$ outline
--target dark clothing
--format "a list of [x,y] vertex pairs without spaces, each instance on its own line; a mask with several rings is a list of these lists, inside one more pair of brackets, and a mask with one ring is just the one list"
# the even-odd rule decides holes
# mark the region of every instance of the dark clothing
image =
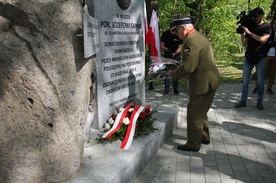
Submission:
[[[268,52],[270,48],[274,48],[275,50],[275,54],[276,54],[276,32],[275,31],[271,31],[270,37],[269,38],[265,44],[266,45],[265,48],[266,49],[265,52],[267,50]],[[276,55],[274,55],[275,58]],[[270,56],[272,56],[271,54]]]
[[162,35],[161,40],[161,42],[163,42],[165,43],[165,47],[170,48],[168,49],[172,52],[170,53],[174,53],[178,48],[178,45],[183,44],[183,41],[179,39],[180,38],[176,35],[171,34],[170,30],[165,31]]
[[[276,49],[276,36],[274,31],[272,31],[269,38],[266,42],[265,44],[265,52],[268,52],[269,55],[266,56],[266,63],[265,78],[269,79],[268,80],[267,89],[272,89],[273,83],[274,85],[276,70]],[[266,50],[269,50],[270,48],[274,49],[274,54],[267,51]],[[258,88],[258,81],[256,84],[256,88]]]
[[272,89],[273,83],[274,85],[276,70],[276,31],[272,31],[269,38],[266,43],[267,47],[272,50],[270,52],[270,49],[266,58],[266,75],[265,75],[268,80],[267,89]]
[[[168,50],[164,52],[163,56],[166,58],[171,58],[175,60],[180,61],[181,59],[180,53],[175,55],[173,58],[172,53],[175,53],[178,48],[179,45],[183,44],[183,40],[180,40],[178,36],[176,35],[171,34],[170,30],[166,30],[168,31],[163,32],[161,39],[161,42],[165,43],[164,46],[169,49]],[[164,93],[168,93],[169,92],[170,78],[165,78],[164,81],[165,90]],[[173,83],[174,93],[178,93],[178,81],[173,81]]]
[[[268,49],[266,49],[266,51],[263,49],[265,45],[251,37],[250,35],[246,35],[247,39],[248,37],[248,42],[247,49],[245,53],[245,55],[247,58],[249,63],[254,64],[258,62],[263,58],[266,56]],[[263,23],[255,28],[252,33],[259,36],[263,36],[265,34],[270,34],[271,30],[271,24],[267,23]]]
[[[255,65],[256,69],[257,75],[258,91],[257,89],[258,97],[257,102],[261,104],[263,100],[264,86],[264,80],[266,63],[265,58],[268,50],[266,51],[261,50],[261,46],[265,45],[251,37],[250,35],[246,35],[248,39],[247,49],[245,53],[245,59],[243,67],[243,79],[242,90],[241,101],[245,103],[246,103],[248,96],[248,90],[251,73]],[[259,36],[263,36],[266,34],[270,34],[271,30],[271,24],[265,23],[262,24],[257,26],[252,32],[254,34]]]

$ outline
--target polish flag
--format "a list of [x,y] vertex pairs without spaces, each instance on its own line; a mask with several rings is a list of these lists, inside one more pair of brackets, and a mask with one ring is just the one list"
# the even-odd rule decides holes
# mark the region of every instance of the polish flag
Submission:
[[150,25],[146,38],[146,44],[147,42],[150,46],[150,52],[151,56],[153,56],[160,57],[161,59],[160,43],[159,29],[158,22],[157,14],[155,10],[153,10],[151,18]]
[[147,18],[146,5],[145,0],[144,2],[144,25],[145,31],[144,29],[145,33],[145,38],[146,38],[148,31],[148,25]]

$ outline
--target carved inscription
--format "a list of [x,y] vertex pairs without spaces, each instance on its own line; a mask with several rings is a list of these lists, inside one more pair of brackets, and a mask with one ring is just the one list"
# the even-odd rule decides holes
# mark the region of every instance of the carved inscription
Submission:
[[[108,96],[113,95],[134,86],[139,84],[143,78],[143,71],[137,68],[141,68],[143,56],[140,50],[138,49],[141,43],[140,38],[139,38],[142,34],[142,24],[135,22],[129,22],[133,20],[130,14],[116,14],[115,16],[116,18],[111,21],[109,20],[102,20],[98,22],[102,31],[102,34],[105,38],[103,44],[104,50],[108,50],[108,52],[112,52],[112,54],[108,54],[100,59],[101,67],[101,72],[103,72],[107,81],[102,83],[101,87],[104,92]],[[124,98],[117,99],[116,102],[112,101],[109,106],[118,105],[125,103],[131,97],[120,96]],[[134,98],[136,94],[124,92],[126,93]],[[115,40],[114,35],[116,38]]]
[[145,102],[145,59],[144,28],[144,2],[139,0],[132,1],[130,0],[119,0],[115,1],[107,0],[99,0],[97,1],[91,1],[91,14],[93,14],[98,21],[99,31],[99,42],[100,50],[96,55],[96,69],[97,73],[96,78],[97,82],[96,85],[97,117],[93,125],[97,128],[102,127],[106,121],[114,111],[116,108],[121,107],[128,103],[135,102],[142,104]]

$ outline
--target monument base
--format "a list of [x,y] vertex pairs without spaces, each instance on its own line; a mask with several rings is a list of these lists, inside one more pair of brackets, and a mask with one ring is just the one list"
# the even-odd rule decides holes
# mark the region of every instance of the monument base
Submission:
[[129,149],[125,150],[120,149],[121,141],[117,141],[112,143],[102,144],[93,144],[94,139],[96,138],[97,130],[93,133],[93,137],[90,137],[92,143],[87,145],[84,150],[83,161],[80,171],[76,176],[65,182],[68,183],[98,183],[102,182],[123,183],[133,183],[154,157],[176,128],[177,122],[177,115],[178,111],[176,109],[162,106],[157,107],[158,113],[153,114],[156,119],[154,126],[157,130],[151,134],[146,136],[141,136],[136,139],[134,139]]

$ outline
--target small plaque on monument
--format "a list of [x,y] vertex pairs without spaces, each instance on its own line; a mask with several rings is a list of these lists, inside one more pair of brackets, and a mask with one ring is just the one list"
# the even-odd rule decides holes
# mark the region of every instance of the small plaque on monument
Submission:
[[98,52],[99,52],[99,27],[98,22],[95,18],[91,17],[87,12],[83,13],[83,19],[84,45],[84,58],[86,58],[90,57]]
[[106,121],[115,110],[117,108],[132,102],[143,104],[145,99],[145,62],[144,25],[144,1],[138,0],[119,0],[115,1],[105,0],[99,1],[90,1],[90,7],[94,8],[92,13],[99,22],[100,37],[100,41],[99,45],[100,49],[96,56],[97,78],[97,91],[96,95],[97,111],[96,121],[94,121],[92,127],[97,128],[101,128]]

